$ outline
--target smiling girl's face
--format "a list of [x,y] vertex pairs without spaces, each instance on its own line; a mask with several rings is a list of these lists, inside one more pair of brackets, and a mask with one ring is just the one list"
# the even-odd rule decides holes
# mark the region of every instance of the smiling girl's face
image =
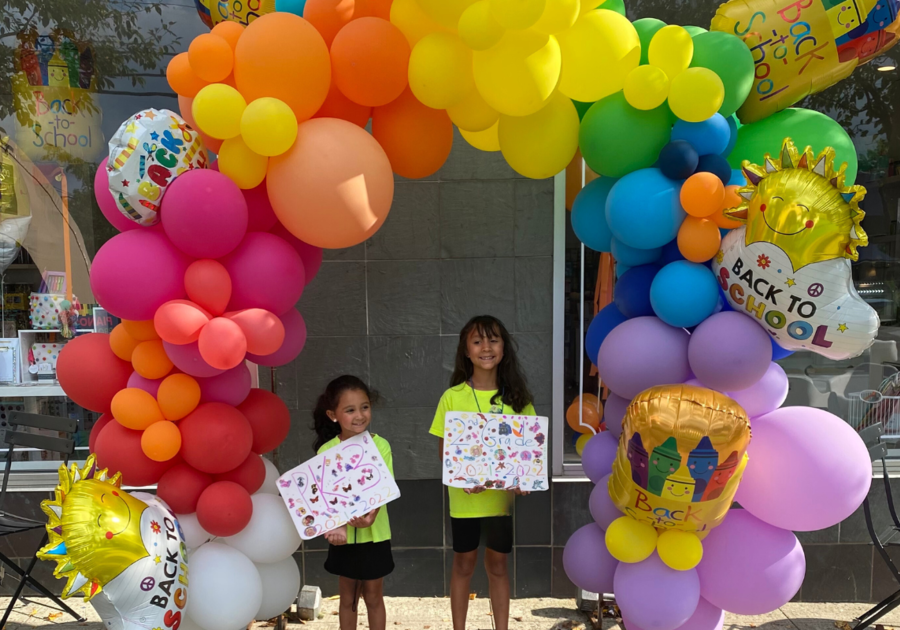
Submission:
[[371,421],[371,403],[366,393],[360,390],[350,389],[343,392],[338,402],[336,409],[327,411],[328,417],[339,424],[341,428],[341,439],[347,439],[366,431]]

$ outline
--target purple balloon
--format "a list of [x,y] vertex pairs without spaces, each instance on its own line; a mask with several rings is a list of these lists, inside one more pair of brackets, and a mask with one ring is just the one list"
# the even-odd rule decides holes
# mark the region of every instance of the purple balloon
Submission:
[[745,510],[731,510],[722,523],[703,540],[704,555],[696,570],[699,575],[702,596],[715,606],[739,615],[760,615],[776,610],[791,600],[801,587],[804,578],[806,565],[802,547],[793,533],[765,523]]
[[127,384],[127,388],[136,388],[141,389],[151,394],[156,399],[158,392],[162,379],[155,380],[147,379],[136,372],[133,372],[129,378]]
[[[696,610],[689,620],[676,630],[721,630],[724,622],[724,611],[714,606],[701,597]],[[623,618],[623,625],[629,630],[643,630],[629,619]]]
[[690,377],[690,368],[688,362],[688,346],[690,335],[683,329],[669,326],[656,317],[638,317],[627,321],[615,327],[604,340],[598,355],[598,369],[602,380],[613,392],[629,400],[646,389],[658,385],[682,383]]
[[610,474],[618,445],[618,440],[608,431],[603,431],[590,438],[584,448],[582,455],[582,465],[584,473],[592,482],[597,483],[605,475]]
[[630,402],[631,401],[611,392],[604,404],[604,416],[603,420],[607,429],[614,437],[619,438],[622,431],[622,424],[624,416]]
[[772,359],[772,348],[769,336],[764,329],[749,317],[738,312],[729,311],[715,314],[703,321],[691,335],[688,352],[690,367],[697,379],[709,388],[724,392],[748,389],[764,376]]
[[576,531],[568,540],[564,549],[563,562],[565,573],[574,584],[580,588],[595,593],[608,593],[613,591],[613,580],[618,562],[611,556],[606,547],[604,531],[593,523],[585,526]]
[[225,370],[220,370],[211,366],[202,359],[197,341],[186,345],[176,345],[164,341],[163,344],[167,355],[176,367],[188,375],[196,377],[211,377],[219,375],[225,372]]
[[234,251],[220,261],[227,269],[232,281],[232,295],[228,307],[229,311],[253,308],[262,308],[278,315],[293,309],[302,294],[305,283],[305,269],[300,255],[284,240],[272,234],[263,232],[249,232]]
[[279,367],[287,364],[294,360],[300,353],[305,345],[307,337],[307,329],[302,316],[296,309],[293,308],[278,316],[285,328],[285,337],[281,347],[275,353],[263,356],[247,353],[246,359],[255,364],[268,367]]
[[789,386],[788,378],[783,369],[776,363],[772,361],[763,377],[752,386],[743,390],[730,392],[726,394],[740,404],[751,418],[769,413],[778,409],[787,397]]
[[590,511],[597,525],[605,531],[609,525],[613,521],[621,517],[623,514],[613,502],[609,494],[608,485],[611,473],[599,480],[591,493],[589,504]]
[[233,406],[237,406],[243,402],[249,394],[251,389],[251,373],[245,362],[217,376],[197,379],[201,389],[201,403],[220,402]]
[[813,531],[833,526],[852,515],[866,497],[872,481],[871,462],[868,450],[856,431],[840,418],[826,411],[808,407],[786,407],[752,420],[752,438],[748,448],[749,460],[735,499],[750,513],[773,526],[794,531]]
[[614,582],[616,600],[623,615],[645,630],[674,630],[687,622],[696,611],[700,600],[700,580],[695,569],[684,571],[677,571],[666,566],[655,552],[647,559],[638,563],[620,563],[616,571]]

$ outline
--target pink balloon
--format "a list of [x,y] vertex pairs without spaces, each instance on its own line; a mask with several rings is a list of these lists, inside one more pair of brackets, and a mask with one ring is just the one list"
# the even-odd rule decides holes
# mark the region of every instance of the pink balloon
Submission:
[[136,388],[144,390],[156,398],[162,379],[146,379],[135,371],[129,378],[127,384],[127,388]]
[[196,377],[212,377],[223,373],[225,370],[217,369],[211,366],[203,360],[199,350],[198,342],[184,345],[175,345],[163,341],[165,350],[167,355],[176,367],[188,375]]
[[214,368],[228,370],[238,366],[244,359],[247,349],[247,339],[240,327],[235,322],[223,317],[219,317],[211,320],[200,333],[198,341],[198,346],[202,359]]
[[248,224],[247,231],[254,232],[269,232],[278,222],[268,198],[268,194],[265,181],[264,182],[255,188],[242,190],[248,209]]
[[308,244],[298,239],[294,236],[279,222],[274,228],[270,230],[271,233],[282,238],[291,245],[300,256],[303,261],[306,274],[306,284],[309,284],[317,274],[322,264],[323,252],[321,248]]
[[109,188],[109,181],[107,168],[108,156],[100,164],[95,174],[94,185],[94,192],[95,198],[101,211],[104,216],[114,228],[120,232],[124,232],[138,228],[139,224],[129,219],[119,209]]
[[752,438],[748,447],[749,460],[735,498],[750,513],[773,526],[794,531],[814,531],[835,525],[852,515],[867,496],[872,480],[871,460],[866,446],[856,431],[840,418],[826,411],[808,407],[785,407],[751,420]]
[[183,279],[190,259],[171,244],[164,234],[154,231],[141,229],[129,231],[116,235],[101,247],[94,259],[90,275],[91,286],[96,300],[101,306],[114,315],[123,319],[141,321],[153,319],[157,309],[166,302],[185,297]]
[[232,296],[227,310],[236,311],[252,308],[261,308],[277,314],[283,313],[294,307],[302,294],[305,283],[305,273],[302,260],[295,250],[282,239],[269,233],[249,232],[236,250],[221,261],[228,271],[232,281]]
[[284,340],[280,348],[275,352],[269,355],[261,356],[248,353],[246,359],[260,366],[273,367],[278,367],[288,364],[298,356],[304,347],[307,337],[307,329],[301,314],[296,309],[292,308],[278,316],[284,326],[285,334]]
[[747,389],[731,392],[727,394],[745,409],[747,415],[751,418],[769,413],[778,409],[787,398],[789,387],[789,381],[782,367],[773,361],[761,379]]
[[163,200],[161,211],[163,228],[171,241],[181,250],[192,257],[216,259],[226,255],[235,249],[246,234],[248,222],[247,204],[239,188],[226,175],[207,169],[196,169],[185,173],[174,180],[170,185]]
[[251,373],[245,362],[217,376],[197,379],[201,389],[201,402],[221,402],[235,407],[243,403],[251,391]]

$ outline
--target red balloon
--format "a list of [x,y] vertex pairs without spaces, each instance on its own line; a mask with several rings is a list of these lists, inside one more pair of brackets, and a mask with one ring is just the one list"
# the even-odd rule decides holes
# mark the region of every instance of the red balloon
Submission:
[[177,458],[164,462],[156,462],[145,455],[141,447],[142,432],[129,429],[116,422],[110,422],[103,429],[96,442],[96,451],[98,466],[109,469],[110,476],[121,471],[124,485],[141,487],[156,484],[167,470],[178,462]]
[[308,244],[294,236],[279,222],[270,232],[289,243],[301,257],[304,267],[306,284],[309,284],[319,271],[322,263],[323,251],[321,248]]
[[279,316],[285,331],[285,336],[282,345],[275,353],[262,356],[247,352],[247,360],[260,366],[275,367],[286,365],[295,359],[303,349],[307,338],[307,330],[302,315],[295,309],[290,309]]
[[254,433],[249,422],[242,412],[232,406],[222,403],[203,403],[178,424],[182,435],[182,447],[181,454],[186,462],[200,471],[212,474],[225,473],[237,467],[246,459],[254,442]]
[[224,266],[217,261],[208,259],[194,261],[187,269],[184,279],[186,292],[191,300],[215,316],[223,314],[231,297],[232,287],[230,275]]
[[265,180],[264,182],[255,188],[242,190],[248,209],[248,216],[249,220],[247,230],[249,232],[259,231],[260,232],[266,232],[272,229],[278,222],[271,204],[268,199],[268,194]]
[[157,493],[162,500],[166,502],[176,514],[189,514],[195,512],[197,508],[197,503],[204,490],[213,482],[213,478],[209,475],[197,470],[186,463],[179,463],[168,470],[161,478],[158,484]]
[[266,476],[266,468],[262,458],[258,455],[251,452],[243,463],[233,470],[225,473],[214,476],[216,481],[231,481],[237,483],[246,489],[248,493],[252,494],[261,488]]
[[89,451],[93,453],[95,450],[96,442],[102,430],[109,422],[114,420],[113,416],[108,413],[104,413],[94,424],[91,430],[89,438]]
[[198,345],[201,356],[206,363],[217,369],[227,370],[235,367],[243,361],[248,347],[248,341],[240,326],[226,317],[217,317],[204,327],[199,336]]
[[226,314],[226,317],[238,325],[244,333],[246,340],[246,351],[258,355],[270,355],[280,348],[285,338],[285,327],[279,317],[269,311],[262,309],[247,309],[234,313]]
[[287,436],[290,429],[290,414],[286,405],[278,396],[269,391],[253,388],[246,400],[236,408],[244,414],[252,429],[252,451],[260,455],[274,450]]
[[162,340],[177,345],[184,345],[197,341],[203,328],[208,324],[211,318],[210,314],[191,301],[178,299],[165,303],[158,309],[154,317],[154,327]]
[[99,412],[108,412],[114,395],[120,390],[126,388],[128,380],[133,370],[131,364],[118,358],[111,349],[109,335],[104,333],[90,333],[75,338],[67,343],[60,353],[57,362],[57,377],[66,395],[79,405],[87,409]]
[[206,531],[215,536],[222,537],[235,535],[245,528],[251,520],[253,506],[250,495],[244,487],[239,484],[229,481],[216,481],[203,491],[199,499],[196,511],[199,523]]

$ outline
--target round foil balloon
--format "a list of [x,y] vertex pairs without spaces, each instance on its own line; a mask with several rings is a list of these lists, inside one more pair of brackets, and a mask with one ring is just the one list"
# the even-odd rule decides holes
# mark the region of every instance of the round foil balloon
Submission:
[[146,109],[132,116],[121,125],[109,142],[110,152],[107,164],[110,190],[119,210],[128,218],[143,226],[155,225],[159,220],[159,211],[162,198],[171,182],[177,177],[188,170],[207,167],[208,159],[200,137],[180,116],[168,110]]
[[879,325],[878,315],[857,293],[852,282],[850,261],[858,258],[857,247],[868,245],[868,238],[860,223],[865,214],[857,205],[867,192],[862,186],[844,186],[846,164],[834,169],[834,149],[826,148],[817,157],[809,146],[801,153],[788,138],[783,141],[780,159],[767,154],[763,166],[744,162],[743,173],[748,185],[738,190],[742,204],[725,212],[727,216],[745,223],[743,227],[730,231],[713,263],[713,269],[732,308],[751,316],[783,348],[793,351],[808,350],[836,360],[858,356],[873,343]]
[[49,541],[37,554],[40,559],[57,561],[54,576],[67,580],[63,592],[64,599],[79,593],[92,603],[107,627],[123,630],[137,630],[141,628],[169,627],[172,621],[184,615],[188,594],[187,555],[183,535],[175,517],[166,505],[151,495],[140,493],[140,498],[122,490],[120,473],[110,476],[106,469],[98,470],[92,454],[81,468],[73,463],[69,469],[61,465],[54,499],[42,501],[41,507],[50,519],[46,525]]

